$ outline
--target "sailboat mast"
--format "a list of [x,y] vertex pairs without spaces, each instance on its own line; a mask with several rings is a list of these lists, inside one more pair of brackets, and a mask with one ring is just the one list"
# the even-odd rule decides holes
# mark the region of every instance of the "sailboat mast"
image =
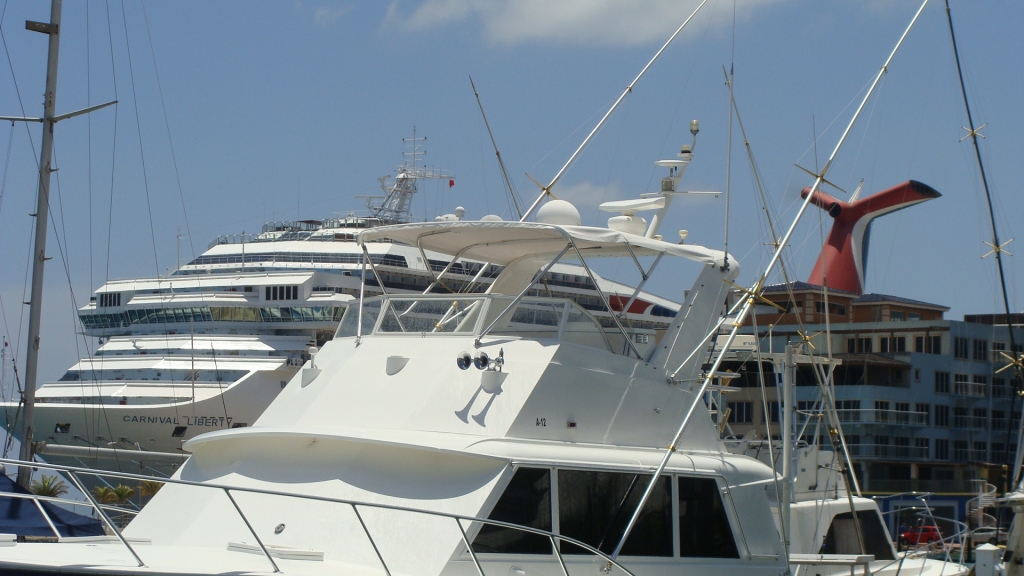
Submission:
[[[24,405],[20,460],[29,462],[33,457],[33,446],[34,428],[33,416],[40,344],[40,326],[42,306],[44,267],[46,256],[47,225],[49,210],[49,196],[56,94],[60,28],[62,0],[51,0],[51,16],[50,23],[26,22],[26,29],[48,34],[49,42],[44,105],[42,140],[40,155],[34,245],[32,263],[32,284],[31,288],[26,365],[26,377],[23,395]],[[19,467],[17,480],[20,485],[27,488],[31,478],[31,467]]]

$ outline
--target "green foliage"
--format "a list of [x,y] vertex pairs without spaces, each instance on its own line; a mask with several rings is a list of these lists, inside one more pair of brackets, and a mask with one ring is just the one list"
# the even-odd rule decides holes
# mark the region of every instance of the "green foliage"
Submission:
[[66,483],[56,475],[47,475],[43,474],[39,480],[31,482],[30,492],[40,496],[55,497],[59,497],[67,493],[68,489]]

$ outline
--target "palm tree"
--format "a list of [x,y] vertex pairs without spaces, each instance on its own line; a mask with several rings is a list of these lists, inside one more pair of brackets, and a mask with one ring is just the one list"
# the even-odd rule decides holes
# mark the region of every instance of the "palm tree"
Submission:
[[57,475],[47,475],[43,474],[39,480],[31,482],[30,492],[40,496],[55,497],[59,497],[67,493],[68,489],[66,483]]
[[113,489],[108,486],[97,486],[93,488],[92,492],[97,501],[102,504],[116,502],[116,495],[113,490]]
[[[119,506],[123,506],[129,503],[131,499],[135,494],[135,490],[128,486],[123,484],[112,487],[106,486],[96,486],[92,491],[95,498],[101,504],[116,504]],[[122,512],[110,515],[112,520],[116,519],[118,524],[122,528],[126,525],[129,518],[129,514]]]
[[150,498],[156,494],[162,487],[164,483],[156,481],[142,481],[138,487],[140,494],[143,498]]
[[114,495],[114,501],[122,506],[129,503],[131,498],[135,495],[135,490],[128,486],[122,484],[114,487],[112,491]]

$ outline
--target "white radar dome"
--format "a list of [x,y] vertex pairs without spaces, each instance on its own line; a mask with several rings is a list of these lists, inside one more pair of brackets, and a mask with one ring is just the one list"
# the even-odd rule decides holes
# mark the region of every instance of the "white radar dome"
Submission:
[[489,214],[482,217],[479,221],[486,222],[499,222],[504,221],[499,215]]
[[541,207],[537,212],[536,221],[540,223],[555,225],[567,225],[576,226],[581,224],[581,218],[579,212],[570,202],[562,200],[551,200]]

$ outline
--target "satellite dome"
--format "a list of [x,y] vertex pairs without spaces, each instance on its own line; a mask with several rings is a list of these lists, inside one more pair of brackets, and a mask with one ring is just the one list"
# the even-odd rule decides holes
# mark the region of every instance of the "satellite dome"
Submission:
[[541,207],[537,212],[536,221],[539,223],[555,225],[567,225],[576,226],[581,224],[581,220],[579,212],[570,202],[562,200],[551,200]]
[[499,222],[504,221],[499,215],[489,214],[482,217],[479,221],[486,222]]

